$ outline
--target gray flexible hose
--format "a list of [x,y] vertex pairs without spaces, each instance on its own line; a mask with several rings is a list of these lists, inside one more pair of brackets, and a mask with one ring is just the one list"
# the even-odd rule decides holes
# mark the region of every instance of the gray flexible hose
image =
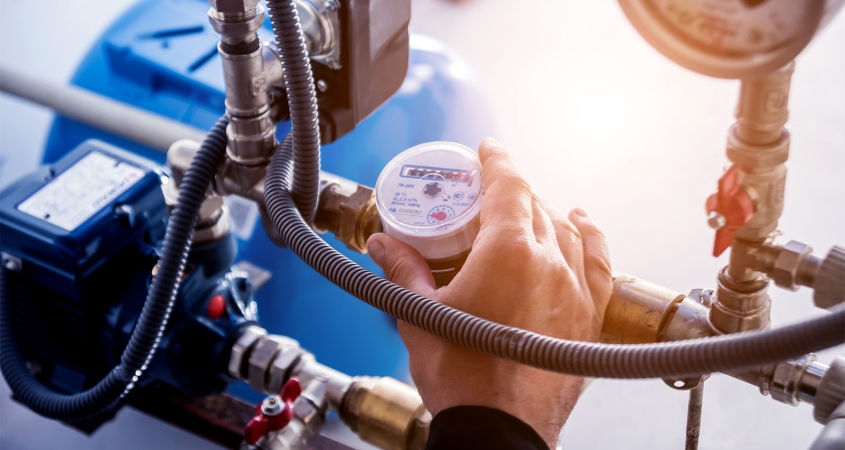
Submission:
[[292,144],[294,149],[293,158],[297,168],[297,178],[292,182],[293,197],[301,213],[309,223],[313,220],[317,205],[319,193],[320,155],[320,138],[318,106],[311,65],[308,56],[305,38],[302,31],[294,0],[267,0],[267,8],[282,64],[285,86],[290,112]]
[[768,331],[739,333],[725,336],[668,343],[637,345],[611,345],[563,340],[492,322],[447,306],[398,286],[364,269],[335,250],[313,232],[299,213],[290,193],[293,176],[292,152],[289,147],[279,146],[269,165],[265,185],[265,203],[272,222],[284,242],[304,261],[330,281],[361,300],[401,320],[448,340],[478,351],[547,370],[588,377],[631,378],[683,377],[718,372],[735,372],[800,356],[845,342],[845,308],[839,307],[830,314],[803,322]]
[[[438,336],[472,349],[528,365],[552,371],[590,377],[629,378],[683,377],[710,373],[739,371],[800,356],[845,342],[845,308],[838,308],[829,315],[770,331],[742,333],[714,338],[668,343],[640,345],[610,345],[562,340],[495,323],[447,306],[398,286],[362,268],[335,250],[316,235],[309,226],[317,200],[319,180],[319,138],[317,103],[310,63],[304,50],[304,38],[293,1],[268,0],[268,8],[281,57],[292,118],[299,114],[300,120],[292,119],[293,148],[281,144],[271,159],[265,181],[265,206],[279,237],[304,261],[330,281],[361,300],[397,318]],[[292,176],[295,162],[297,177]]]

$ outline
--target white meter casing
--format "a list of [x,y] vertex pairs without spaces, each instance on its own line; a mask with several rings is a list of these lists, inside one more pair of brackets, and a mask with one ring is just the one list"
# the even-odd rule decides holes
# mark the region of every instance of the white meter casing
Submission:
[[479,216],[484,190],[482,180],[482,167],[478,155],[468,147],[450,142],[431,142],[413,147],[401,153],[388,163],[379,176],[375,189],[376,204],[385,233],[406,243],[416,249],[427,261],[437,279],[439,274],[451,279],[461,267],[472,246],[480,226]]

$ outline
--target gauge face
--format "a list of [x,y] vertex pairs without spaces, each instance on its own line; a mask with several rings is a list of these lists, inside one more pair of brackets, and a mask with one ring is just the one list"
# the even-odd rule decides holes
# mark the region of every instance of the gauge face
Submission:
[[429,224],[440,224],[449,220],[455,217],[455,213],[454,209],[449,206],[443,205],[438,205],[433,208],[428,212],[427,216],[427,220]]
[[808,4],[816,0],[649,0],[658,14],[684,36],[706,47],[709,51],[751,54],[770,51],[788,43],[799,35]]
[[385,167],[376,185],[376,199],[379,212],[388,228],[400,228],[403,233],[420,236],[429,235],[440,235],[457,231],[477,215],[482,195],[481,165],[476,153],[462,145],[445,142],[434,142],[412,148],[400,154]]

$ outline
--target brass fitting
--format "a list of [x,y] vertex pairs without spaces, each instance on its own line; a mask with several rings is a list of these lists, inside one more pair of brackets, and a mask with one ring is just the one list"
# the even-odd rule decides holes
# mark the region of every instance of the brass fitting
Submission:
[[432,418],[415,389],[392,378],[386,377],[357,377],[344,397],[339,411],[341,419],[365,441],[385,450],[424,450],[428,436],[429,426]]
[[331,232],[349,248],[361,253],[366,253],[366,242],[371,235],[381,230],[381,220],[376,207],[373,189],[332,175],[321,171],[321,189],[319,201],[313,224],[318,232]]
[[620,275],[614,277],[611,297],[606,311],[600,340],[604,343],[632,344],[641,343],[652,343],[661,341],[666,328],[681,302],[685,299],[685,295],[628,275]]

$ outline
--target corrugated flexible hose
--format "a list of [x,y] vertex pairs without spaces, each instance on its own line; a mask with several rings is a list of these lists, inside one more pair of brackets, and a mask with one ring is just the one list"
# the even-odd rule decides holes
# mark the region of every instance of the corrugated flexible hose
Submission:
[[293,199],[307,222],[311,222],[316,211],[319,193],[320,157],[320,135],[318,106],[312,71],[305,40],[294,1],[290,0],[267,0],[267,7],[282,65],[285,86],[290,112],[292,143],[294,150],[294,162],[297,168],[297,178],[293,180],[292,191]]
[[132,389],[153,357],[171,313],[190,248],[191,238],[199,209],[211,180],[224,158],[227,141],[225,130],[229,120],[224,116],[211,129],[193,160],[181,183],[176,207],[170,216],[159,261],[159,269],[154,277],[140,316],[121,358],[121,363],[113,368],[107,376],[90,389],[76,394],[68,395],[53,392],[44,386],[30,373],[14,335],[9,282],[17,275],[3,268],[0,278],[0,369],[16,398],[36,413],[49,418],[68,421],[76,421],[91,417],[108,409]]
[[274,225],[285,244],[314,269],[339,287],[376,308],[426,331],[472,349],[528,365],[552,371],[590,377],[629,378],[679,377],[720,372],[731,372],[797,357],[845,342],[845,309],[839,307],[830,314],[803,322],[768,331],[740,333],[724,336],[669,343],[634,345],[613,345],[572,341],[554,338],[492,322],[447,306],[398,286],[364,269],[335,250],[313,232],[298,212],[290,193],[293,175],[292,153],[295,149],[281,145],[271,160],[265,184],[265,203]]
[[339,253],[317,236],[309,226],[316,202],[319,173],[319,147],[316,100],[311,70],[294,4],[289,0],[268,0],[268,7],[286,78],[291,115],[303,115],[292,121],[293,144],[286,140],[278,146],[269,166],[265,182],[265,207],[279,238],[309,265],[330,281],[361,300],[397,318],[436,335],[475,350],[546,370],[589,377],[634,378],[680,377],[718,372],[731,372],[789,359],[845,342],[845,309],[839,307],[829,315],[769,331],[741,333],[726,336],[671,343],[636,345],[612,345],[562,340],[492,322],[447,306],[398,286],[366,270]]

